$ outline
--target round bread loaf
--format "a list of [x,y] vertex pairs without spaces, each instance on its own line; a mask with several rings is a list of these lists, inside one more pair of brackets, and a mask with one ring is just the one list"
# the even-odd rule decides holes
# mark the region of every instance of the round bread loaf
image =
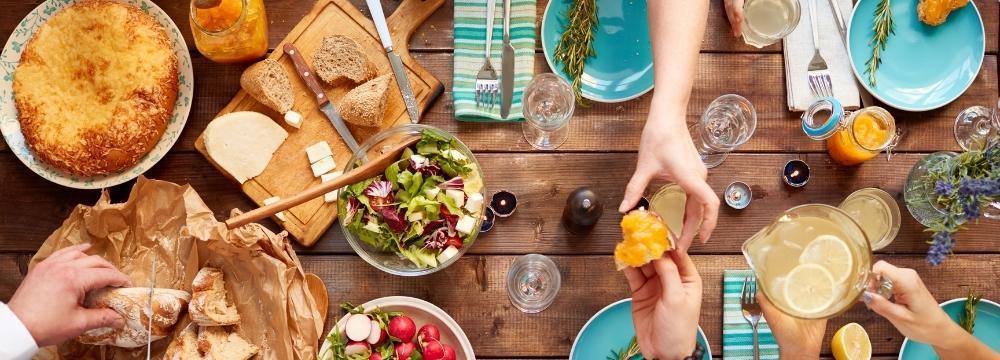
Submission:
[[152,336],[147,336],[150,317],[149,304],[149,287],[132,287],[130,288],[104,288],[88,293],[83,306],[89,308],[108,308],[117,312],[125,319],[125,325],[122,329],[106,328],[100,328],[91,330],[78,337],[78,341],[85,344],[100,345],[108,345],[125,348],[132,348],[145,346],[148,339],[155,341],[170,335],[173,327],[177,322],[190,299],[190,293],[180,290],[156,288],[153,293],[152,310]]
[[133,166],[154,147],[163,134],[172,115],[178,92],[178,61],[166,31],[155,19],[134,6],[106,0],[83,0],[62,9],[49,18],[38,30],[27,44],[14,73],[13,92],[22,131],[27,144],[38,158],[54,167],[77,175],[92,176],[118,172]]

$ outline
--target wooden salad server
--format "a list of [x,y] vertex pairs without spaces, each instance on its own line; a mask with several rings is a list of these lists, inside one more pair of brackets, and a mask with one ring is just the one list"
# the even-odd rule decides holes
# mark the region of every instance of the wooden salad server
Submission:
[[401,139],[400,143],[360,166],[332,180],[305,190],[291,197],[258,208],[231,218],[225,221],[227,229],[234,229],[252,222],[258,221],[303,203],[332,191],[378,175],[384,172],[387,167],[398,160],[403,151],[407,148],[417,143],[421,137],[416,135]]

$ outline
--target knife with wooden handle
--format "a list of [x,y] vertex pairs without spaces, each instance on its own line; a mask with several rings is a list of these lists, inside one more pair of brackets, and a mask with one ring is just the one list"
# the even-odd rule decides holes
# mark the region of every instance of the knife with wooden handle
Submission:
[[512,103],[514,80],[515,57],[514,50],[510,42],[511,0],[504,0],[504,18],[502,58],[501,75],[501,117],[505,119],[509,116]]

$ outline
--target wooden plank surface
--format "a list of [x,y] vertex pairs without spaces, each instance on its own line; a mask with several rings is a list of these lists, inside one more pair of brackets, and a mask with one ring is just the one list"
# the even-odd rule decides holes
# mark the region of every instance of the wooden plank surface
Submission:
[[[617,224],[621,217],[615,212],[635,163],[635,153],[549,155],[550,154],[479,154],[478,158],[484,170],[487,190],[507,189],[518,195],[520,206],[512,217],[499,220],[493,232],[483,236],[469,251],[480,254],[520,254],[532,252],[551,254],[610,254],[620,235]],[[883,155],[855,169],[847,169],[832,164],[825,154],[805,154],[800,157],[812,166],[812,179],[806,188],[791,190],[779,181],[778,172],[784,162],[797,156],[770,154],[740,154],[732,156],[720,167],[710,172],[709,183],[719,195],[725,186],[736,179],[752,185],[755,198],[747,210],[738,211],[722,207],[718,229],[709,243],[692,247],[695,253],[738,254],[741,243],[767,224],[783,210],[805,203],[823,203],[836,205],[854,190],[866,187],[880,187],[894,195],[903,207],[901,192],[908,170],[923,156],[918,154],[900,154],[887,163]],[[70,190],[39,179],[34,174],[23,170],[10,153],[0,154],[0,168],[14,170],[0,173],[0,196],[9,205],[0,208],[0,251],[34,251],[49,234],[58,227],[75,204],[93,204],[99,194],[95,191]],[[152,178],[193,185],[221,220],[234,206],[247,210],[255,206],[220,175],[199,155],[172,153],[146,174]],[[558,223],[565,199],[571,191],[580,186],[590,186],[601,197],[606,209],[600,222],[591,234],[580,236],[568,234]],[[1000,221],[983,220],[959,233],[955,251],[961,253],[996,252]],[[929,236],[902,208],[902,227],[899,237],[883,252],[897,254],[924,254]],[[353,254],[336,224],[312,248],[299,248],[299,253],[322,253]],[[115,201],[124,201],[131,185],[112,188]]]
[[[524,314],[512,306],[507,298],[505,280],[513,256],[482,256],[468,255],[449,268],[428,276],[417,278],[397,277],[383,273],[354,256],[299,256],[306,270],[318,274],[326,283],[333,306],[345,301],[360,303],[379,297],[397,295],[417,297],[432,302],[446,311],[458,322],[469,337],[478,357],[565,357],[582,325],[595,313],[609,303],[630,296],[624,276],[614,270],[614,264],[610,256],[553,256],[562,273],[562,286],[554,304],[547,310],[535,315]],[[939,301],[965,296],[970,287],[982,292],[986,298],[1000,298],[1000,290],[995,283],[995,277],[1000,275],[1000,257],[985,255],[959,255],[950,259],[945,269],[929,269],[920,256],[896,256],[890,258],[896,265],[916,268]],[[735,255],[694,256],[704,283],[703,303],[700,322],[716,355],[721,353],[721,282],[723,270],[746,268],[743,257]],[[892,354],[898,351],[903,338],[888,322],[858,304],[846,314],[829,321],[823,353],[829,352],[829,339],[837,328],[849,321],[863,325],[871,336],[874,353],[879,354]],[[2,254],[0,258],[0,300],[7,301],[23,277],[19,269],[29,258],[25,255]],[[328,330],[340,313],[332,308],[326,322]]]

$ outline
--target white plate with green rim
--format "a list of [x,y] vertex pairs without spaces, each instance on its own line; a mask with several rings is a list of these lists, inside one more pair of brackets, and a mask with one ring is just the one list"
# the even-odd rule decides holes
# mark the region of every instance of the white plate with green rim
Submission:
[[116,173],[90,177],[79,176],[55,168],[38,159],[27,145],[21,129],[12,89],[14,72],[19,62],[25,45],[50,16],[66,6],[77,2],[77,0],[48,0],[35,8],[21,21],[10,35],[0,55],[0,130],[10,150],[30,169],[43,178],[63,186],[81,189],[100,189],[120,184],[136,178],[162,159],[180,136],[190,112],[193,90],[193,77],[192,64],[188,48],[180,31],[175,24],[165,12],[149,0],[119,0],[120,2],[136,6],[156,20],[166,30],[178,60],[178,84],[179,90],[173,113],[162,136],[154,147],[132,167]]

